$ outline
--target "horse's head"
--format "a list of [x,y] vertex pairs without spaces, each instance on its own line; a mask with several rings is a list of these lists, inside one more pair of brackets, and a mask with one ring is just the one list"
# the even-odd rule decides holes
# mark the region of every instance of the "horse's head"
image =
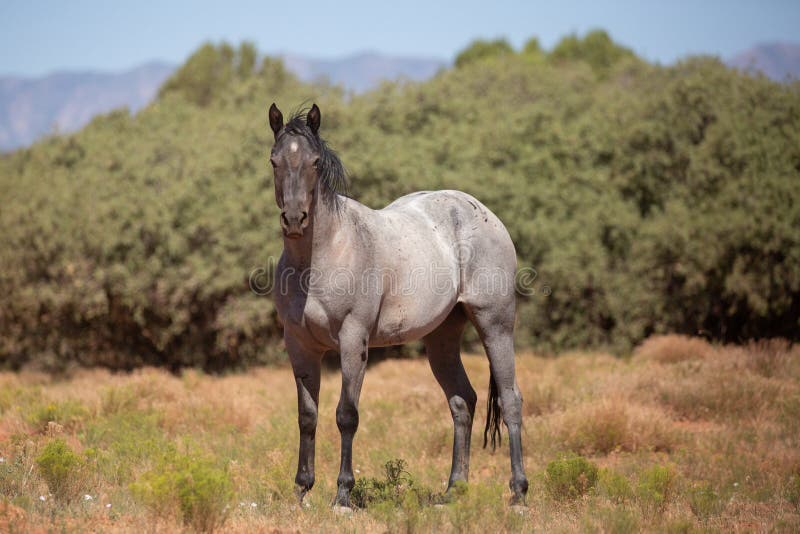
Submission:
[[304,124],[298,116],[284,126],[282,113],[273,102],[269,110],[269,121],[275,137],[270,160],[273,168],[276,200],[278,206],[281,210],[280,222],[284,235],[292,240],[302,237],[304,231],[309,225],[320,175],[321,158],[324,145],[319,141],[318,132],[321,118],[319,109],[315,103],[305,116]]

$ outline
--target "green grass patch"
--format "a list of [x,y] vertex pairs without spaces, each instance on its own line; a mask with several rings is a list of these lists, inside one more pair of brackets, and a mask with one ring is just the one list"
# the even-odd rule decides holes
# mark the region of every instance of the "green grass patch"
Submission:
[[88,426],[81,436],[83,443],[88,446],[86,453],[100,475],[113,484],[126,484],[131,481],[135,470],[172,450],[172,446],[159,424],[159,417],[156,413],[140,412],[119,412],[109,417],[99,420]]
[[178,516],[187,525],[198,531],[210,532],[222,526],[227,517],[230,504],[233,498],[233,488],[228,472],[206,459],[175,453],[164,458],[158,467],[146,473],[129,487],[135,499],[156,515],[164,517]]
[[714,515],[720,513],[724,506],[720,496],[708,482],[701,482],[693,485],[688,491],[688,502],[693,513],[700,519],[705,520]]
[[586,494],[595,487],[598,477],[598,466],[581,456],[572,456],[553,461],[547,464],[544,480],[546,492],[555,500],[573,500]]
[[624,534],[640,532],[639,522],[640,518],[636,511],[622,505],[601,507],[600,509],[590,508],[584,518],[584,530],[587,532],[605,532],[613,534]]
[[657,465],[643,471],[640,475],[635,492],[637,500],[645,513],[649,515],[661,515],[665,509],[675,490],[676,476],[674,469],[668,466],[663,466]]
[[409,506],[413,502],[418,506],[441,502],[443,501],[441,494],[437,494],[419,484],[406,469],[406,462],[402,459],[388,460],[384,465],[384,477],[380,479],[372,477],[361,478],[357,480],[351,492],[351,500],[353,505],[360,508],[365,508],[378,505]]
[[48,423],[53,422],[58,424],[68,431],[78,428],[85,421],[89,418],[89,410],[80,402],[73,400],[66,400],[61,402],[49,402],[45,404],[34,407],[32,411],[27,415],[26,420],[35,427],[39,432],[45,432],[48,427]]
[[634,496],[634,492],[627,478],[623,475],[611,469],[604,468],[599,470],[596,491],[597,494],[604,497],[613,502],[618,504],[632,500]]
[[787,485],[786,492],[786,498],[794,507],[800,514],[800,472],[798,472],[793,474],[789,481]]
[[64,501],[71,501],[76,497],[83,487],[85,479],[84,460],[75,453],[63,439],[59,438],[49,441],[36,459],[37,466],[42,477],[46,482],[50,491],[57,500]]

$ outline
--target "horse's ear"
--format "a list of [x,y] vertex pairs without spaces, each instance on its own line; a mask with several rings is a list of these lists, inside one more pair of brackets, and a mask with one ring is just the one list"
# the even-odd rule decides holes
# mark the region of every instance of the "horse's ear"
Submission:
[[269,120],[270,126],[273,131],[276,138],[279,132],[283,126],[283,117],[281,112],[273,102],[269,109]]
[[321,117],[320,110],[316,104],[314,103],[311,108],[307,115],[307,126],[311,129],[314,134],[317,134],[320,126]]

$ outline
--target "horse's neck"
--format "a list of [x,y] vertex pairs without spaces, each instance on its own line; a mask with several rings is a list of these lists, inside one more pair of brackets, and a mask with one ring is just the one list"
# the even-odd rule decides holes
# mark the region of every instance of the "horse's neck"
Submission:
[[319,202],[315,204],[313,217],[303,236],[298,239],[289,239],[284,236],[284,254],[287,264],[299,270],[306,269],[313,266],[315,262],[324,261],[332,247],[337,247],[349,233],[355,231],[350,222],[352,218],[347,211],[353,209],[354,200],[340,197],[338,208],[325,202]]

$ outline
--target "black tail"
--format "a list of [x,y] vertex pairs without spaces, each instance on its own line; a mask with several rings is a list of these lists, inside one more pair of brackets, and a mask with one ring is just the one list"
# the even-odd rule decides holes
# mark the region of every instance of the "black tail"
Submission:
[[487,401],[487,418],[484,433],[484,443],[483,447],[486,448],[489,440],[488,436],[491,430],[491,440],[492,450],[494,451],[497,445],[501,444],[501,429],[500,425],[502,417],[502,412],[499,404],[498,389],[492,372],[490,367],[490,378],[489,393]]

